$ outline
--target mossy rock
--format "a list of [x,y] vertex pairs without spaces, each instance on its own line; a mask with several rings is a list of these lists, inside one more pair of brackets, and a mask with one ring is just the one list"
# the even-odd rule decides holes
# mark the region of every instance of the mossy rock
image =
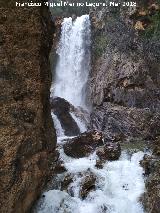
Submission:
[[95,56],[98,57],[102,56],[105,51],[107,47],[108,43],[107,37],[104,35],[100,35],[98,36],[97,36],[94,42],[95,43],[94,48]]

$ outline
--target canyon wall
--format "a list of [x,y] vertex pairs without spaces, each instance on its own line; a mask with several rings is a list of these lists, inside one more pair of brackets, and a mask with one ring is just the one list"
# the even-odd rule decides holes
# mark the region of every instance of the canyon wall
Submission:
[[154,139],[160,134],[159,127],[160,129],[160,59],[159,61],[160,55],[159,29],[155,29],[155,32],[150,35],[150,38],[146,35],[148,28],[153,26],[155,24],[151,20],[155,14],[159,14],[159,6],[155,7],[155,5],[150,4],[145,7],[141,6],[132,9],[124,8],[97,9],[91,12],[92,26],[92,67],[89,84],[90,88],[91,100],[93,104],[93,110],[92,117],[93,121],[93,126],[106,132],[106,138],[110,133],[110,137],[123,137],[124,140],[129,137],[147,140]]
[[[107,140],[119,141],[123,144],[134,143],[140,146],[144,143],[149,144],[155,155],[153,158],[159,162],[159,152],[160,130],[160,42],[159,38],[160,32],[159,20],[160,8],[156,1],[151,1],[147,5],[145,1],[137,1],[138,5],[136,8],[107,8],[95,9],[91,11],[92,29],[92,68],[89,82],[91,98],[93,105],[93,110],[91,116],[92,127],[104,132]],[[146,187],[148,191],[145,195],[144,202],[147,212],[158,213],[160,201],[158,185],[159,181],[159,163],[156,164],[155,168],[151,166],[153,168],[148,175],[148,182],[146,182]],[[148,164],[153,165],[153,160]]]
[[40,194],[45,184],[53,173],[54,152],[56,144],[56,136],[50,111],[49,97],[50,95],[51,75],[49,61],[49,54],[52,44],[54,29],[48,8],[44,6],[36,8],[29,8],[23,7],[19,8],[15,8],[15,1],[10,0],[2,3],[0,10],[0,89],[1,93],[0,100],[0,109],[1,113],[0,126],[0,199],[0,206],[1,212],[6,213],[14,212],[19,213],[28,212],[33,203]]

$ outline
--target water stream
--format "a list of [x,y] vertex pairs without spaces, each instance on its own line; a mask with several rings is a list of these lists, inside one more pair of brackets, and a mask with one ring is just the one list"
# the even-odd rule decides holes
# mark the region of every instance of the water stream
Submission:
[[[74,175],[74,181],[69,185],[72,189],[74,196],[67,192],[60,190],[59,186],[55,187],[55,188],[44,193],[36,208],[38,213],[116,213],[143,213],[143,209],[139,201],[140,197],[144,191],[143,169],[140,167],[139,162],[143,157],[144,153],[140,151],[129,157],[125,151],[123,151],[119,161],[106,162],[102,169],[97,169],[95,166],[97,157],[95,153],[92,154],[88,157],[78,159],[74,159],[64,154],[62,146],[59,146],[60,157],[64,162],[68,173]],[[86,84],[88,79],[90,64],[90,23],[88,14],[83,16],[78,17],[73,24],[71,18],[65,18],[62,27],[62,33],[60,43],[57,52],[59,55],[59,59],[56,70],[55,81],[52,88],[52,95],[64,98],[75,106],[80,106],[87,109],[86,98]],[[81,177],[78,176],[78,173],[87,171],[88,169],[97,176],[95,190],[89,193],[86,199],[81,199],[79,195]],[[57,117],[53,114],[53,118],[57,132],[59,145],[63,144],[64,132]],[[73,114],[73,117],[77,122],[82,132],[86,130],[84,125]],[[64,177],[65,173],[57,176],[57,179],[60,180]]]
[[55,81],[52,88],[52,92],[53,96],[56,96],[64,98],[75,106],[79,106],[86,107],[86,84],[88,79],[90,64],[90,38],[91,34],[90,29],[90,21],[88,15],[84,15],[77,18],[76,21],[72,22],[72,18],[65,18],[62,24],[62,33],[59,45],[57,52],[59,56],[59,58],[56,69]]

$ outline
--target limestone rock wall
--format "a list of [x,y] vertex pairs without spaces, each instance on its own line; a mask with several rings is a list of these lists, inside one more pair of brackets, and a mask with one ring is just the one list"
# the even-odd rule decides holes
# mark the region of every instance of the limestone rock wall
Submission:
[[53,172],[54,151],[56,143],[56,136],[50,111],[49,97],[50,93],[51,75],[49,61],[49,54],[52,44],[52,40],[54,28],[48,8],[44,6],[36,8],[15,8],[15,1],[10,0],[3,2],[0,11],[0,100],[0,110],[1,112],[0,125],[0,206],[1,212],[6,213],[14,212],[19,213],[28,212],[32,204],[40,194],[46,182]]
[[93,106],[91,117],[91,124],[93,128],[102,131],[108,140],[118,141],[125,146],[129,146],[129,144],[138,144],[140,147],[144,142],[147,148],[154,150],[153,155],[147,162],[150,170],[146,177],[146,192],[143,199],[143,202],[146,212],[154,213],[158,213],[160,205],[159,185],[160,181],[159,170],[160,160],[159,156],[160,126],[160,42],[159,38],[160,32],[159,22],[160,8],[158,1],[142,1],[137,1],[138,7],[133,9],[111,8],[102,8],[91,11],[92,29],[92,67],[89,82],[91,99]]
[[[152,132],[150,134],[150,138],[155,139],[160,133],[159,127],[160,113],[160,48],[160,43],[158,37],[152,35],[148,38],[145,30],[148,30],[148,28],[142,30],[135,27],[139,19],[146,20],[150,13],[150,6],[149,4],[145,10],[149,12],[145,18],[145,13],[142,13],[144,7],[135,8],[131,10],[122,8],[98,9],[91,12],[92,28],[92,67],[89,82],[91,98],[93,105],[93,109],[92,118],[94,118],[93,125],[102,130],[106,129],[106,136],[110,132],[116,132],[113,137],[117,134],[120,134],[124,136],[134,135],[134,137],[138,137],[143,134],[143,138],[147,137],[147,132]],[[120,114],[120,122],[119,124],[115,114]],[[134,129],[125,127],[127,126],[135,126]],[[159,8],[154,13],[159,15]],[[132,113],[134,109],[134,117],[130,116]],[[152,26],[154,22],[150,24]],[[142,127],[139,129],[139,125]],[[150,128],[155,130],[150,130]]]

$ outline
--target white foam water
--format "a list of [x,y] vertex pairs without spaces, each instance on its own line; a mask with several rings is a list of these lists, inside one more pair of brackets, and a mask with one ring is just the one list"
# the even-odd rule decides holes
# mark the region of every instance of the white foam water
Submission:
[[79,127],[81,133],[82,133],[86,131],[87,131],[87,129],[86,125],[82,119],[78,118],[75,114],[71,112],[70,114],[75,121]]
[[57,137],[61,137],[65,136],[64,131],[62,127],[60,122],[57,117],[54,113],[51,113],[52,117],[52,118],[54,121],[54,125],[56,132]]
[[91,36],[89,15],[84,15],[80,17],[78,17],[73,23],[72,18],[65,18],[62,24],[62,30],[61,37],[59,45],[57,52],[59,56],[58,64],[57,64],[56,68],[55,81],[53,85],[52,91],[53,95],[51,96],[56,96],[64,98],[75,106],[81,106],[86,109],[86,85],[88,78],[90,66],[90,38]]
[[127,155],[122,155],[120,160],[116,161],[108,162],[104,165],[103,169],[98,169],[95,167],[96,161],[96,157],[95,153],[87,158],[75,159],[68,157],[62,151],[61,156],[65,162],[65,166],[69,172],[75,175],[79,172],[87,171],[89,168],[97,177],[96,186],[96,190],[89,193],[89,194],[85,200],[82,200],[79,195],[80,185],[80,178],[77,176],[71,186],[74,192],[74,197],[71,197],[67,192],[58,190],[51,190],[45,193],[44,192],[45,197],[42,203],[39,207],[39,213],[105,213],[143,213],[143,208],[138,200],[141,195],[144,191],[143,168],[139,165],[139,161],[143,158],[144,152],[139,152],[132,155],[131,159],[128,159]]

